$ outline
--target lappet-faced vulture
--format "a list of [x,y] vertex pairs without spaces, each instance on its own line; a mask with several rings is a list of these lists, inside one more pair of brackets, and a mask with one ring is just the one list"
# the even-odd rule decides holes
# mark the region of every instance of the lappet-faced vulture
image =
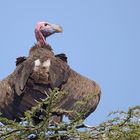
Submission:
[[[64,54],[54,55],[51,47],[45,40],[45,38],[51,35],[56,32],[62,32],[62,28],[60,26],[52,24],[45,22],[40,22],[36,24],[35,32],[37,43],[30,50],[28,57],[19,57],[17,60],[17,66],[14,72],[9,76],[0,82],[0,109],[3,114],[3,116],[8,118],[17,120],[22,117],[24,112],[37,104],[36,100],[40,100],[40,98],[47,98],[49,90],[57,87],[66,93],[59,103],[57,103],[57,107],[61,109],[70,110],[75,110],[67,115],[70,119],[74,119],[78,113],[82,113],[81,119],[84,119],[90,115],[96,108],[100,100],[100,96],[101,92],[100,88],[96,82],[89,79],[83,76],[71,69],[67,63],[67,58]],[[76,103],[78,102],[83,102],[80,104]]]

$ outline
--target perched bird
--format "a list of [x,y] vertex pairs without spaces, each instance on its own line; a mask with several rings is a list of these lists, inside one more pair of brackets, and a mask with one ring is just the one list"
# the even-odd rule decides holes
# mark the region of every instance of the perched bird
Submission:
[[[0,96],[2,97],[0,101],[0,108],[4,116],[10,119],[14,119],[18,120],[21,116],[22,117],[24,112],[37,104],[36,100],[40,100],[40,98],[47,98],[49,95],[49,89],[52,89],[56,87],[65,92],[65,94],[60,101],[56,103],[58,109],[71,110],[73,111],[65,114],[71,119],[74,119],[80,112],[81,116],[81,119],[84,119],[90,115],[96,108],[100,100],[101,90],[99,86],[96,82],[89,79],[83,76],[71,69],[67,63],[67,58],[65,54],[61,54],[55,55],[54,54],[50,45],[46,42],[45,38],[57,32],[61,32],[64,30],[60,26],[48,23],[49,22],[38,22],[35,28],[35,33],[37,41],[37,44],[31,48],[28,57],[19,57],[16,62],[17,66],[13,74],[12,74],[0,83],[1,90],[5,90],[5,95],[0,90]],[[61,117],[64,114],[59,114]],[[3,84],[5,86],[3,89]],[[6,104],[4,103],[6,99]]]

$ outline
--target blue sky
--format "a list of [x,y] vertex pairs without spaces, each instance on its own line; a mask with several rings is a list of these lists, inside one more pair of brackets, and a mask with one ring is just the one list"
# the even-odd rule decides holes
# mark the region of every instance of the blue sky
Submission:
[[41,0],[37,1],[31,0],[23,0],[25,1],[13,0],[11,1],[5,0],[0,2],[0,46],[1,50],[0,57],[0,79],[2,79],[12,72],[15,67],[15,58],[19,56],[27,55],[30,48],[36,41],[34,35],[34,27],[37,21],[47,21],[60,24],[64,29],[63,34],[56,34],[48,38],[48,42],[52,45],[55,53],[66,53],[68,57],[68,61],[71,68],[97,82],[98,82],[102,89],[102,95],[100,103],[97,109],[86,121],[90,124],[97,124],[107,119],[107,116],[109,112],[120,109],[127,109],[128,107],[140,104],[140,91],[139,87],[140,81],[140,12],[140,1],[138,0],[90,0],[72,0],[68,1],[64,0]]

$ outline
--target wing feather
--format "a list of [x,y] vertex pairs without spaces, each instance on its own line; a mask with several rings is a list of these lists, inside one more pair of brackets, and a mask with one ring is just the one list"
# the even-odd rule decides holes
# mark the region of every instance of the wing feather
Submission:
[[22,64],[17,67],[17,69],[15,81],[15,89],[17,94],[20,95],[23,93],[24,89],[29,77],[30,77],[31,72],[32,73],[34,66],[34,61],[30,60],[32,59],[27,59],[27,60],[22,63]]

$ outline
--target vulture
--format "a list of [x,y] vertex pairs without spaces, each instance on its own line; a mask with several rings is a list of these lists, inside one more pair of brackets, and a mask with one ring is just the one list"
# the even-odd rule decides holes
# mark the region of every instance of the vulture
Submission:
[[67,58],[65,54],[59,54],[55,55],[50,45],[46,42],[46,38],[52,34],[62,32],[63,30],[61,26],[55,24],[51,24],[47,22],[38,22],[35,27],[35,36],[38,42],[31,48],[27,57],[21,57],[17,58],[16,63],[16,67],[13,73],[8,76],[0,82],[0,111],[2,112],[2,116],[13,120],[20,121],[20,118],[24,116],[24,112],[34,106],[38,103],[35,101],[40,101],[40,99],[44,99],[48,97],[50,89],[54,89],[56,86],[61,91],[65,92],[64,96],[62,96],[61,100],[56,103],[57,108],[67,110],[73,110],[69,113],[63,114],[59,114],[59,118],[66,114],[70,119],[74,119],[77,115],[77,113],[81,113],[81,119],[87,118],[96,108],[100,100],[101,90],[99,86],[96,82],[85,77],[75,71],[69,66],[67,62]]

